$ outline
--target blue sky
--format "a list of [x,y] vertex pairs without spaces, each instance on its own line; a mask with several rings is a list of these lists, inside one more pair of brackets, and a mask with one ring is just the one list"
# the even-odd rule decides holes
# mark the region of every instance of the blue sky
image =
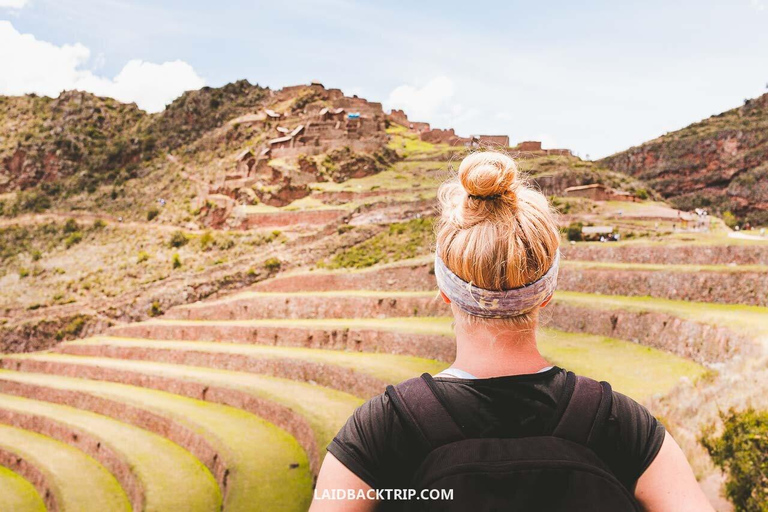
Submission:
[[274,88],[317,80],[392,107],[404,107],[412,119],[430,121],[435,127],[454,127],[459,134],[507,133],[513,141],[544,140],[545,146],[570,148],[585,158],[605,156],[743,103],[743,99],[768,92],[768,0],[611,2],[605,1],[569,2],[385,2],[339,0],[254,2],[236,1],[0,0],[0,57],[0,93],[15,94],[32,91],[54,95],[63,88],[78,87],[132,101],[149,110],[157,110],[187,87],[216,86],[241,78]]

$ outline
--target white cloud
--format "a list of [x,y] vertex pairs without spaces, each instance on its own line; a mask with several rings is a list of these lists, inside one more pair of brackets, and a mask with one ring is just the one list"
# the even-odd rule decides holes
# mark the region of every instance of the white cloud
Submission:
[[750,0],[751,7],[758,11],[762,11],[765,10],[765,3],[761,0]]
[[[136,102],[138,106],[150,112],[158,112],[185,90],[201,88],[205,82],[188,63],[179,60],[158,64],[136,60],[129,61],[114,79],[96,75],[83,67],[91,57],[90,49],[79,43],[59,46],[36,39],[32,34],[21,34],[7,21],[0,21],[0,94],[15,95],[34,93],[54,97],[64,90],[78,89],[88,91],[98,95],[109,96],[124,102]],[[96,65],[100,62],[97,56]]]
[[390,94],[386,104],[390,108],[403,109],[411,120],[418,121],[425,121],[436,118],[440,114],[458,114],[445,110],[448,100],[454,95],[455,88],[452,80],[444,76],[439,76],[429,81],[421,87],[417,87],[410,85],[401,85],[394,89]]
[[0,8],[9,8],[20,9],[24,7],[28,2],[28,0],[0,0]]

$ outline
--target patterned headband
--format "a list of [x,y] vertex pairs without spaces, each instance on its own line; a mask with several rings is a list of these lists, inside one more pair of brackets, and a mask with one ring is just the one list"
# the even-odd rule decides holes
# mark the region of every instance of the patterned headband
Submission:
[[486,318],[506,318],[518,316],[529,312],[538,306],[553,293],[556,287],[560,253],[558,249],[553,263],[548,272],[535,281],[518,288],[503,290],[489,290],[477,287],[463,280],[447,267],[436,251],[435,256],[435,274],[438,286],[443,293],[461,310],[470,315]]

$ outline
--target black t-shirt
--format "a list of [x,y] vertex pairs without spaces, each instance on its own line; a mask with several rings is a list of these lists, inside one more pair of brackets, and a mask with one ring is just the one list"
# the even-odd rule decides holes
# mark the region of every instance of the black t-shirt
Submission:
[[[439,396],[468,438],[511,438],[547,435],[559,402],[565,391],[566,371],[557,366],[540,373],[471,380],[439,377],[434,378]],[[387,395],[383,394],[371,399],[357,409],[327,449],[349,469],[374,489],[408,488],[412,476],[425,457],[413,436],[406,431]],[[601,437],[594,450],[627,489],[633,492],[637,480],[657,455],[665,436],[664,427],[647,409],[624,395],[614,391],[611,410]]]

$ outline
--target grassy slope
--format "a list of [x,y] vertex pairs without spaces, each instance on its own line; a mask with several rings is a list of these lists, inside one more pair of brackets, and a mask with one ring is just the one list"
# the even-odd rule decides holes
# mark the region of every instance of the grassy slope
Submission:
[[[251,232],[234,232],[186,233],[186,243],[179,247],[173,247],[171,241],[174,231],[171,227],[109,222],[100,228],[86,222],[77,222],[77,232],[82,236],[82,240],[72,245],[67,245],[68,234],[64,219],[60,221],[28,226],[0,227],[0,288],[4,289],[0,296],[0,307],[36,309],[40,307],[92,300],[103,301],[151,283],[160,282],[181,273],[198,273],[269,248],[285,240],[284,236]],[[182,263],[181,268],[173,269],[173,254],[178,254]]]
[[[558,364],[589,376],[614,383],[616,389],[636,399],[641,400],[654,394],[667,392],[680,377],[696,378],[704,372],[703,367],[672,354],[626,341],[584,334],[545,330],[542,339],[542,352]],[[347,319],[289,320],[215,321],[206,323],[230,325],[234,324],[253,325],[280,325],[297,327],[356,328],[387,330],[412,333],[452,336],[452,317],[430,317],[423,318]],[[647,368],[627,372],[625,368],[635,363],[641,357]],[[184,323],[188,321],[167,320],[157,322]]]
[[[581,374],[595,376],[608,380],[618,389],[631,396],[642,397],[665,392],[675,385],[682,375],[693,379],[703,374],[706,369],[694,363],[651,348],[606,337],[577,334],[545,329],[539,339],[539,347],[552,362]],[[414,357],[385,354],[362,353],[300,348],[189,341],[167,341],[121,338],[99,338],[73,342],[73,344],[90,344],[135,347],[215,353],[238,354],[262,358],[290,358],[340,366],[371,375],[390,383],[396,383],[425,372],[436,374],[446,367],[446,363]],[[626,360],[643,359],[643,365],[626,365]],[[621,372],[612,369],[624,365]]]
[[[56,440],[36,433],[5,425],[0,425],[0,447],[23,458],[43,473],[51,484],[57,502],[63,511],[83,511],[106,512],[131,511],[131,505],[125,493],[116,479],[109,471],[92,458],[79,450]],[[9,498],[0,483],[0,510],[18,511],[39,510],[31,506],[37,501],[28,496],[28,508],[7,506],[2,500]],[[45,510],[41,500],[40,505]]]
[[[160,391],[113,383],[43,374],[8,372],[0,372],[0,378],[60,389],[80,391],[152,411],[163,416],[168,416],[206,438],[217,451],[230,471],[227,481],[228,492],[224,504],[228,511],[250,510],[253,503],[271,503],[274,510],[303,510],[308,504],[307,500],[311,482],[306,456],[296,441],[283,431],[271,424],[251,414],[236,408],[175,395]],[[289,466],[295,463],[299,464],[300,469],[290,470]]]
[[759,335],[768,339],[768,308],[756,306],[721,304],[680,301],[647,297],[636,297],[590,294],[575,292],[558,291],[555,297],[558,300],[585,307],[612,308],[662,312],[700,322],[737,329],[746,332]]
[[[14,356],[46,361],[55,361],[119,369],[152,375],[157,375],[236,389],[286,405],[306,418],[313,429],[320,447],[326,447],[355,408],[362,403],[361,399],[345,393],[309,384],[278,378],[248,373],[172,364],[90,357],[73,356],[61,354],[31,354]],[[236,435],[242,435],[243,430],[237,430]],[[96,387],[102,385],[98,381],[94,381]],[[130,386],[124,386],[129,389],[137,389]]]
[[538,340],[539,348],[548,360],[579,374],[610,382],[615,390],[639,400],[658,394],[666,394],[684,377],[694,380],[706,373],[705,368],[689,360],[653,348],[608,337],[543,329]]
[[[66,406],[7,395],[0,395],[0,407],[10,411],[44,416],[86,432],[94,436],[123,456],[136,474],[144,489],[146,498],[145,511],[165,512],[171,510],[182,510],[190,512],[219,511],[221,506],[221,493],[212,475],[196,458],[175,444],[162,437],[139,428],[113,420],[104,416]],[[90,501],[92,490],[89,482],[82,491],[86,493],[82,499]]]
[[382,353],[347,352],[306,348],[195,341],[171,341],[110,337],[101,337],[71,342],[68,345],[104,345],[124,347],[143,347],[157,349],[243,355],[258,358],[286,358],[339,366],[370,375],[389,383],[397,383],[424,372],[436,373],[445,368],[446,363],[417,357]]
[[45,506],[40,496],[32,484],[12,471],[4,467],[0,466],[0,510],[6,510],[18,512],[45,512]]

